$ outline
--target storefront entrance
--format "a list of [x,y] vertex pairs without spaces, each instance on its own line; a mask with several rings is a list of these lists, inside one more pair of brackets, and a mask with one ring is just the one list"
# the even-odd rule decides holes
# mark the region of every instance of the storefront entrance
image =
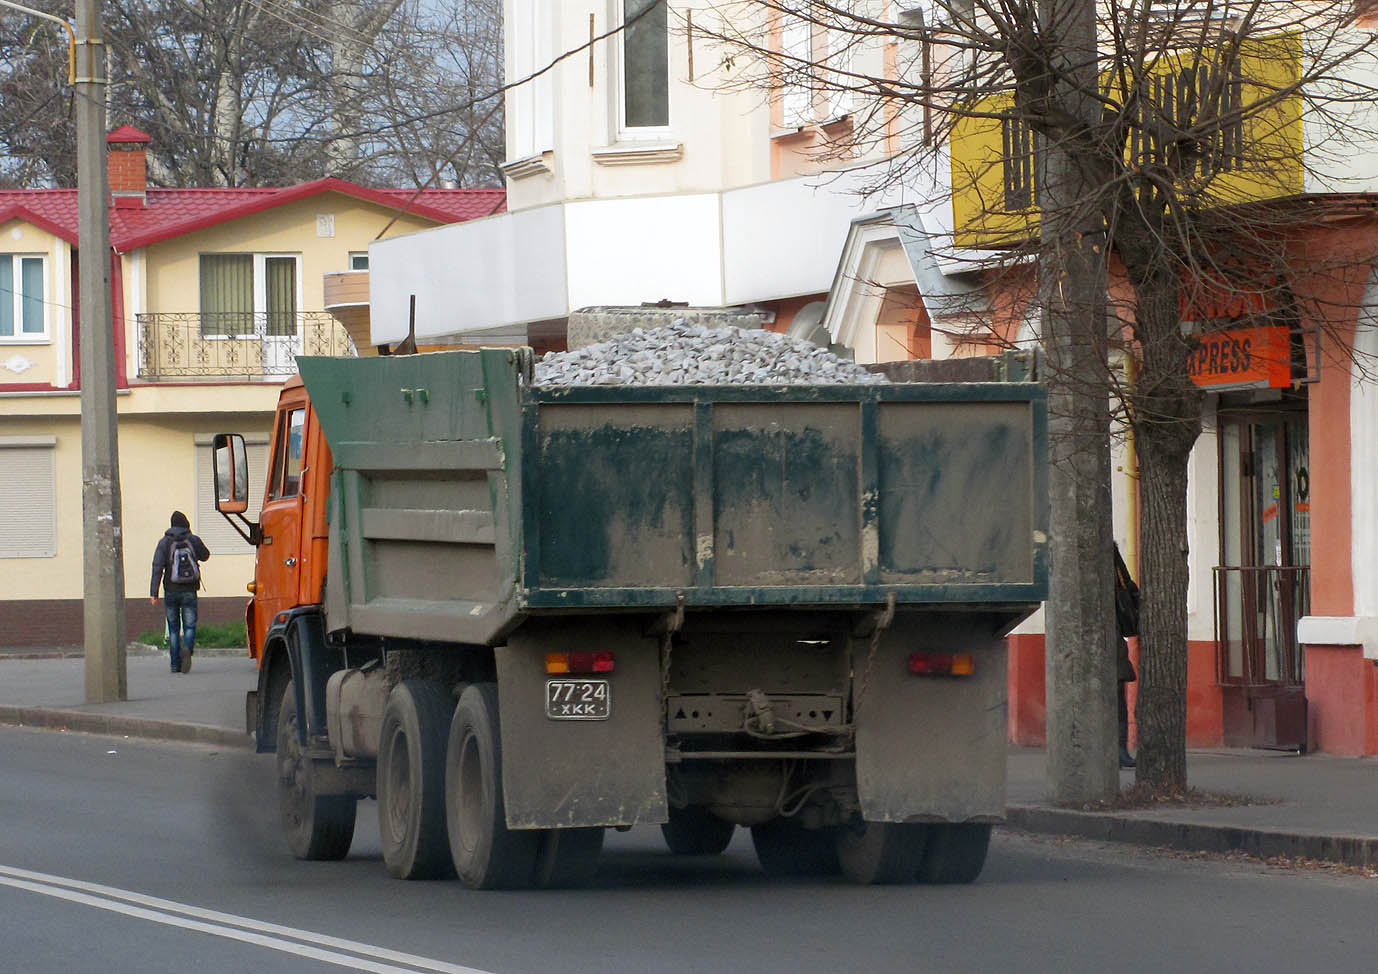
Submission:
[[1222,564],[1214,569],[1219,679],[1222,686],[1225,745],[1305,750],[1306,725],[1304,667],[1296,637],[1297,621],[1309,612],[1310,507],[1307,419],[1304,395],[1268,406],[1228,407],[1223,396],[1220,411],[1220,519]]

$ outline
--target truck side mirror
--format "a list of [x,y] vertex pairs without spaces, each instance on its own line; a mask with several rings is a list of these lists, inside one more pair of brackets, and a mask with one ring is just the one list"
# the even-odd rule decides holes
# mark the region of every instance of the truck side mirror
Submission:
[[248,509],[248,468],[247,453],[243,437],[238,434],[222,434],[215,434],[212,445],[213,470],[215,489],[215,505],[218,511],[224,515],[241,514]]

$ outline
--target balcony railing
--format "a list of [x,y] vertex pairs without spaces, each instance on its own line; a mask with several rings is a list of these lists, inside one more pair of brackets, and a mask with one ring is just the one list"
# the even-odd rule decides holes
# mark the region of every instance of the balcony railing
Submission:
[[296,372],[295,358],[298,354],[345,357],[354,356],[357,352],[345,329],[326,311],[290,313],[155,313],[138,315],[139,343],[139,377],[146,381],[226,379],[256,380],[288,377]]

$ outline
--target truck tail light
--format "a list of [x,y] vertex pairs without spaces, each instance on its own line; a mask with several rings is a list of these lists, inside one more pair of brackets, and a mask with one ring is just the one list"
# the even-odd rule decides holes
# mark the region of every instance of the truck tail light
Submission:
[[974,656],[968,653],[930,652],[914,652],[909,655],[908,668],[912,674],[923,676],[970,676],[974,674]]
[[573,674],[606,673],[612,672],[615,667],[614,653],[610,651],[593,651],[589,652],[567,652],[549,653],[545,655],[545,670],[547,674]]

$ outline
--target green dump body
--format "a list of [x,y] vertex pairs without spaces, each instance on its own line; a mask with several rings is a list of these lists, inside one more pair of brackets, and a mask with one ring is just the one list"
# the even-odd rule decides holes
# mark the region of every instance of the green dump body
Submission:
[[1037,383],[903,383],[833,386],[540,387],[531,385],[529,349],[489,349],[361,359],[299,358],[300,371],[333,456],[327,615],[332,630],[493,645],[532,615],[748,607],[861,608],[885,605],[890,596],[907,608],[1029,607],[1046,598],[1046,396]]

